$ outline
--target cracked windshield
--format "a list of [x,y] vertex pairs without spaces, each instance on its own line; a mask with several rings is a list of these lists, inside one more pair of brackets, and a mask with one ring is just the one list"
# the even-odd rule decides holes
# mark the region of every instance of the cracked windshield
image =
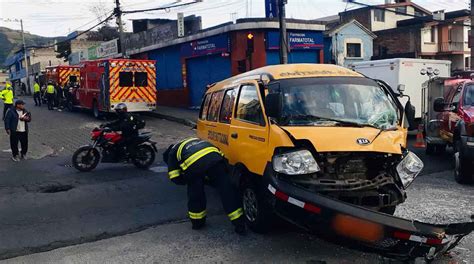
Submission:
[[347,80],[341,79],[329,79],[325,80],[319,80],[314,85],[307,81],[301,84],[283,88],[283,108],[282,115],[286,125],[324,125],[337,125],[343,123],[351,123],[362,126],[371,126],[381,129],[390,129],[395,127],[399,119],[395,104],[388,94],[379,86],[374,82],[368,82],[364,84],[354,84]]

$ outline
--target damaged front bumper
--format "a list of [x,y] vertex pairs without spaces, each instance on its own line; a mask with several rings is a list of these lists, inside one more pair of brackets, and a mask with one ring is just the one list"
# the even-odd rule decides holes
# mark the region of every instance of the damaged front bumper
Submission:
[[263,177],[266,190],[266,196],[276,213],[283,218],[319,235],[328,240],[351,247],[359,248],[380,254],[386,257],[404,260],[413,259],[421,257],[428,259],[432,259],[455,247],[463,237],[471,233],[474,229],[474,222],[439,225],[429,224],[397,217],[339,201],[295,186],[283,180],[280,180],[267,170]]

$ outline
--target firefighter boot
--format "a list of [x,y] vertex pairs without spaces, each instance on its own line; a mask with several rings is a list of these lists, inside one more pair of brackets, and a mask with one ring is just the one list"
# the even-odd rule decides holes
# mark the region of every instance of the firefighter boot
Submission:
[[242,216],[237,219],[236,219],[231,223],[234,225],[235,229],[234,229],[237,234],[242,235],[246,235],[246,230],[245,221],[243,216]]
[[206,222],[206,218],[205,217],[201,219],[191,219],[192,227],[193,230],[197,230],[201,229],[205,226]]

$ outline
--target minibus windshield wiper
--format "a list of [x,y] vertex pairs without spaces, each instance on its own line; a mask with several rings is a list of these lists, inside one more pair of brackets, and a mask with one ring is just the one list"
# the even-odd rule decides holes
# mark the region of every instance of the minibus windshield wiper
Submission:
[[301,119],[311,121],[330,121],[335,122],[341,125],[344,125],[358,127],[372,127],[378,129],[380,129],[379,128],[373,125],[365,123],[361,123],[331,118],[312,115],[288,115],[283,118],[283,120],[285,120],[284,124],[288,124],[291,120],[295,120]]

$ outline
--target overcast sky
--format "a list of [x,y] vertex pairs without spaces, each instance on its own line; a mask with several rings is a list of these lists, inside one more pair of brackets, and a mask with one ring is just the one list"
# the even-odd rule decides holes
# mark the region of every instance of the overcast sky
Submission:
[[[97,23],[97,15],[111,14],[115,0],[0,0],[0,25],[11,28],[20,29],[19,22],[3,22],[1,19],[23,19],[25,31],[44,36],[56,36],[65,35],[74,30],[85,30]],[[131,19],[146,18],[176,18],[176,12],[182,12],[186,15],[196,14],[203,17],[203,26],[207,27],[230,21],[234,18],[257,17],[264,17],[264,0],[202,0],[204,2],[185,7],[162,11],[149,12],[123,16],[127,24],[127,30],[131,30]],[[288,0],[287,11],[287,17],[306,19],[313,19],[326,16],[334,15],[346,9],[352,9],[358,7],[354,4],[347,4],[340,0]],[[468,8],[468,0],[414,0],[414,2],[431,11],[443,9],[449,11]],[[174,3],[176,1],[164,0],[120,0],[124,10],[129,10],[159,7]],[[359,0],[360,2],[370,4],[382,4],[385,0]],[[191,0],[180,0],[185,3]]]

